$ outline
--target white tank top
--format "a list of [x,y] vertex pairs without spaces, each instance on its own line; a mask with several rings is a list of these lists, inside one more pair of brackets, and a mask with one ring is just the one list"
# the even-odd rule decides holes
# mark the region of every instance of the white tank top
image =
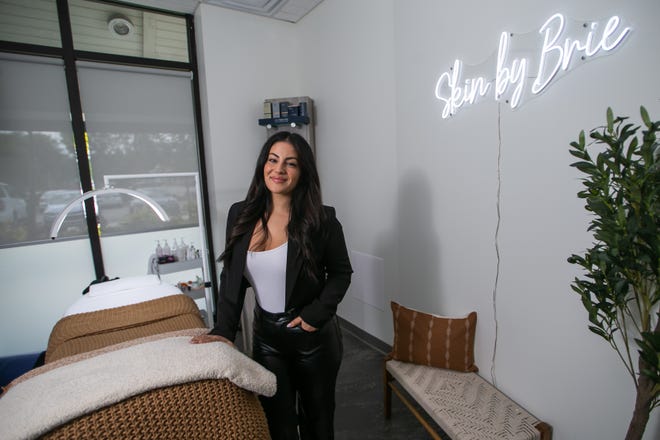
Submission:
[[245,269],[245,275],[253,288],[258,303],[261,308],[272,313],[281,313],[285,311],[286,268],[287,258],[288,242],[283,243],[285,244],[273,249],[259,252],[248,251]]

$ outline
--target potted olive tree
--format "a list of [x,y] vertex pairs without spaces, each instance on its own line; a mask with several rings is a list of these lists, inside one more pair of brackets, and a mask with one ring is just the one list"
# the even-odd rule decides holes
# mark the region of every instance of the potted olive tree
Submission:
[[608,108],[606,126],[593,129],[588,136],[593,140],[587,143],[584,131],[580,132],[578,141],[571,143],[570,153],[580,160],[571,165],[583,173],[583,188],[577,196],[585,200],[585,208],[592,215],[588,231],[593,233],[593,246],[580,255],[571,255],[568,261],[581,267],[585,271],[582,278],[575,278],[570,287],[579,294],[588,313],[589,329],[607,341],[618,354],[632,378],[636,389],[636,402],[625,440],[641,439],[652,411],[660,404],[660,293],[658,286],[660,264],[660,149],[656,136],[660,128],[660,121],[652,121],[645,108],[641,107],[642,126],[627,122],[627,117],[614,117],[612,110]]

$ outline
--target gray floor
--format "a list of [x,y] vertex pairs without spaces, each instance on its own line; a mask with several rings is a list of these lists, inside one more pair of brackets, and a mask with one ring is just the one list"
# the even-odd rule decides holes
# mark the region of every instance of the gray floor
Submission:
[[385,346],[381,342],[380,346],[349,324],[342,322],[344,349],[343,361],[339,374],[336,392],[337,407],[335,417],[335,439],[340,440],[393,440],[397,439],[414,440],[426,440],[432,438],[399,399],[393,394],[392,399],[392,416],[390,420],[385,420],[383,402],[383,376],[382,365]]

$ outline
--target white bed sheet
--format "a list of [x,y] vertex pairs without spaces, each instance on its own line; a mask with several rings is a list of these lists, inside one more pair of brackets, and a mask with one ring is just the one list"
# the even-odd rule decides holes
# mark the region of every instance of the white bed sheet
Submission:
[[63,316],[89,312],[118,307],[134,304],[176,294],[182,294],[181,290],[175,286],[161,281],[156,275],[148,275],[146,276],[122,278],[117,280],[91,285],[89,293],[81,297],[66,310]]

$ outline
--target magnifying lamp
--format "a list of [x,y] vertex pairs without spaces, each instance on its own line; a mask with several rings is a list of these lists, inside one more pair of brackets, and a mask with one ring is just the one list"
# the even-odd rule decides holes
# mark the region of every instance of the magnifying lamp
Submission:
[[147,204],[156,214],[160,220],[164,222],[169,221],[169,217],[161,206],[154,200],[150,197],[138,191],[120,188],[104,188],[104,189],[89,191],[84,193],[79,197],[73,200],[67,204],[52,225],[50,235],[51,239],[56,239],[60,229],[66,217],[71,210],[88,198],[113,193],[127,194],[140,200]]

